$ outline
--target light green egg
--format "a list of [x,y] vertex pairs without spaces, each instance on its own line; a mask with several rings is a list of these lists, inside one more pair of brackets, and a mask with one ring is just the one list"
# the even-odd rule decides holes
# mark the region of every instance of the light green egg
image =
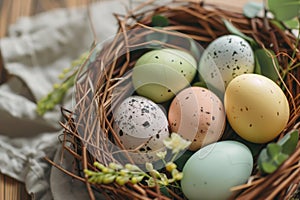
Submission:
[[192,155],[186,163],[183,169],[183,178],[181,182],[182,191],[189,200],[227,200],[233,193],[229,190],[233,187],[246,183],[251,174],[253,167],[253,158],[251,152],[244,144],[234,141],[222,141],[220,142],[214,143],[204,147]]
[[153,50],[146,53],[138,59],[133,69],[132,75],[132,79],[134,87],[137,93],[142,96],[146,97],[152,100],[157,103],[161,103],[169,100],[174,97],[174,95],[184,88],[190,85],[195,76],[197,67],[196,61],[192,55],[184,51],[179,50],[175,49],[162,49],[158,50]]

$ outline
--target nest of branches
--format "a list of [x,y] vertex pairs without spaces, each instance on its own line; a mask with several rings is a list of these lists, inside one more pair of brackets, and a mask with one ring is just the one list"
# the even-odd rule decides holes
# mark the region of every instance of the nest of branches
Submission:
[[[71,176],[86,183],[91,199],[94,199],[94,193],[99,192],[108,199],[185,199],[184,195],[179,191],[167,187],[169,196],[164,195],[158,187],[150,187],[142,182],[135,184],[129,183],[122,186],[116,183],[106,184],[94,184],[90,183],[84,173],[84,169],[97,170],[93,164],[96,161],[106,166],[112,162],[117,162],[115,145],[122,150],[122,145],[113,128],[113,111],[114,103],[130,93],[132,85],[127,81],[130,76],[127,72],[132,69],[137,59],[144,53],[149,50],[149,45],[153,44],[153,38],[144,37],[155,32],[168,34],[184,38],[191,38],[199,44],[204,47],[219,36],[230,34],[224,23],[224,19],[229,20],[239,31],[252,38],[263,48],[272,49],[281,67],[279,70],[280,76],[278,83],[283,89],[290,105],[290,118],[286,127],[277,139],[281,138],[289,131],[293,129],[299,129],[300,103],[300,67],[295,66],[300,62],[299,45],[295,36],[288,30],[283,31],[266,18],[246,18],[243,14],[232,11],[224,10],[214,6],[191,2],[177,3],[170,5],[164,5],[149,9],[145,3],[125,16],[115,15],[119,23],[119,31],[112,39],[102,44],[100,50],[96,48],[92,50],[90,56],[84,64],[88,68],[82,68],[76,80],[74,96],[76,105],[73,111],[62,110],[65,120],[62,124],[65,130],[63,140],[63,155],[69,153],[74,157],[75,168],[71,171],[64,170],[58,164],[52,163]],[[266,176],[261,175],[258,170],[254,170],[252,175],[246,184],[232,188],[238,192],[234,199],[287,199],[293,196],[299,187],[300,179],[300,140],[296,151],[273,173]],[[155,15],[163,16],[168,19],[169,24],[158,29],[152,26],[152,20]],[[189,43],[179,41],[167,44],[161,41],[160,45],[169,47],[190,49]],[[221,140],[229,139],[234,136],[228,127]],[[140,11],[141,7],[145,10]]]

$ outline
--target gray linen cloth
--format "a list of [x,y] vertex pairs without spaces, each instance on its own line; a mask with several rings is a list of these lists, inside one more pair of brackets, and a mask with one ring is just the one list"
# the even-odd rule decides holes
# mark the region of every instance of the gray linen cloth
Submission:
[[[52,199],[87,199],[87,193],[83,192],[85,188],[80,183],[76,183],[69,177],[54,169],[42,158],[46,156],[53,160],[56,152],[60,146],[58,136],[63,132],[58,122],[61,120],[60,107],[58,106],[52,111],[47,113],[42,117],[36,113],[36,102],[50,92],[54,83],[59,83],[58,76],[64,68],[69,67],[71,62],[82,53],[88,50],[93,41],[91,29],[86,7],[70,9],[59,9],[34,16],[21,18],[18,22],[10,27],[8,37],[0,40],[0,46],[5,68],[12,77],[5,83],[0,86],[0,171],[5,174],[25,183],[27,191],[32,194],[34,199],[41,199],[45,200]],[[125,2],[120,0],[98,2],[91,6],[92,21],[95,27],[98,41],[102,41],[114,35],[117,30],[117,23],[112,13],[125,13]],[[71,94],[63,103],[64,107],[71,107]],[[67,168],[68,162],[64,162]]]
[[[8,37],[0,40],[0,47],[4,63],[4,67],[11,76],[9,80],[0,86],[0,171],[5,174],[25,183],[26,189],[35,199],[48,200],[89,199],[85,186],[53,167],[42,158],[46,156],[70,170],[71,163],[69,156],[60,161],[60,150],[61,146],[58,137],[63,133],[59,123],[61,119],[60,106],[56,106],[54,110],[46,113],[42,118],[36,112],[36,102],[50,92],[54,84],[59,82],[58,76],[64,68],[70,67],[71,61],[89,49],[93,41],[93,36],[86,7],[70,9],[59,9],[29,17],[23,17],[10,27]],[[104,0],[90,6],[91,16],[98,42],[113,38],[117,31],[117,22],[112,13],[124,14],[130,9],[146,1],[142,0]],[[72,110],[71,97],[71,91],[64,100],[63,106]],[[155,6],[166,4],[172,0],[154,1]],[[102,199],[101,194],[96,194],[97,199]],[[142,9],[147,10],[147,6]]]

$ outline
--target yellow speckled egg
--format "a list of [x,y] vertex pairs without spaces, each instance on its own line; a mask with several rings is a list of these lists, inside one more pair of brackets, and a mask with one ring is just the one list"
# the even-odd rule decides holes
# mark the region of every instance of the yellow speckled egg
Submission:
[[199,87],[190,87],[181,91],[173,100],[170,106],[168,114],[168,118],[171,130],[180,134],[184,138],[189,140],[192,142],[189,148],[191,151],[195,151],[208,144],[218,141],[222,135],[224,130],[225,124],[225,113],[224,109],[223,104],[219,98],[215,94],[209,90],[205,88]]
[[251,142],[258,143],[266,143],[276,138],[285,127],[287,125],[290,113],[288,101],[285,95],[279,86],[269,78],[256,74],[243,74],[233,79],[229,84],[225,92],[224,103],[226,114],[229,122],[235,132],[243,138]]

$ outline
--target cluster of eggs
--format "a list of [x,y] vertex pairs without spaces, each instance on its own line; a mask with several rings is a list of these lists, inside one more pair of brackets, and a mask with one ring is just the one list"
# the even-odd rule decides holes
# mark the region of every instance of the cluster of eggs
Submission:
[[[255,143],[266,143],[277,137],[287,124],[289,116],[289,107],[287,99],[278,85],[271,80],[261,75],[253,74],[254,68],[254,56],[250,45],[242,38],[232,35],[227,35],[218,38],[209,44],[198,61],[186,51],[166,48],[147,52],[138,59],[132,71],[132,81],[136,94],[127,98],[119,105],[114,114],[114,127],[122,143],[126,149],[136,152],[134,159],[137,163],[154,162],[158,160],[156,153],[165,149],[163,142],[169,136],[170,132],[175,132],[191,142],[189,150],[195,152],[187,161],[183,169],[184,176],[181,182],[183,192],[190,199],[226,199],[231,195],[230,188],[245,182],[251,174],[253,165],[253,157],[250,150],[244,144],[234,141],[219,141],[223,134],[227,121],[236,133],[246,140]],[[194,80],[204,79],[209,89],[203,87],[191,86]]]

